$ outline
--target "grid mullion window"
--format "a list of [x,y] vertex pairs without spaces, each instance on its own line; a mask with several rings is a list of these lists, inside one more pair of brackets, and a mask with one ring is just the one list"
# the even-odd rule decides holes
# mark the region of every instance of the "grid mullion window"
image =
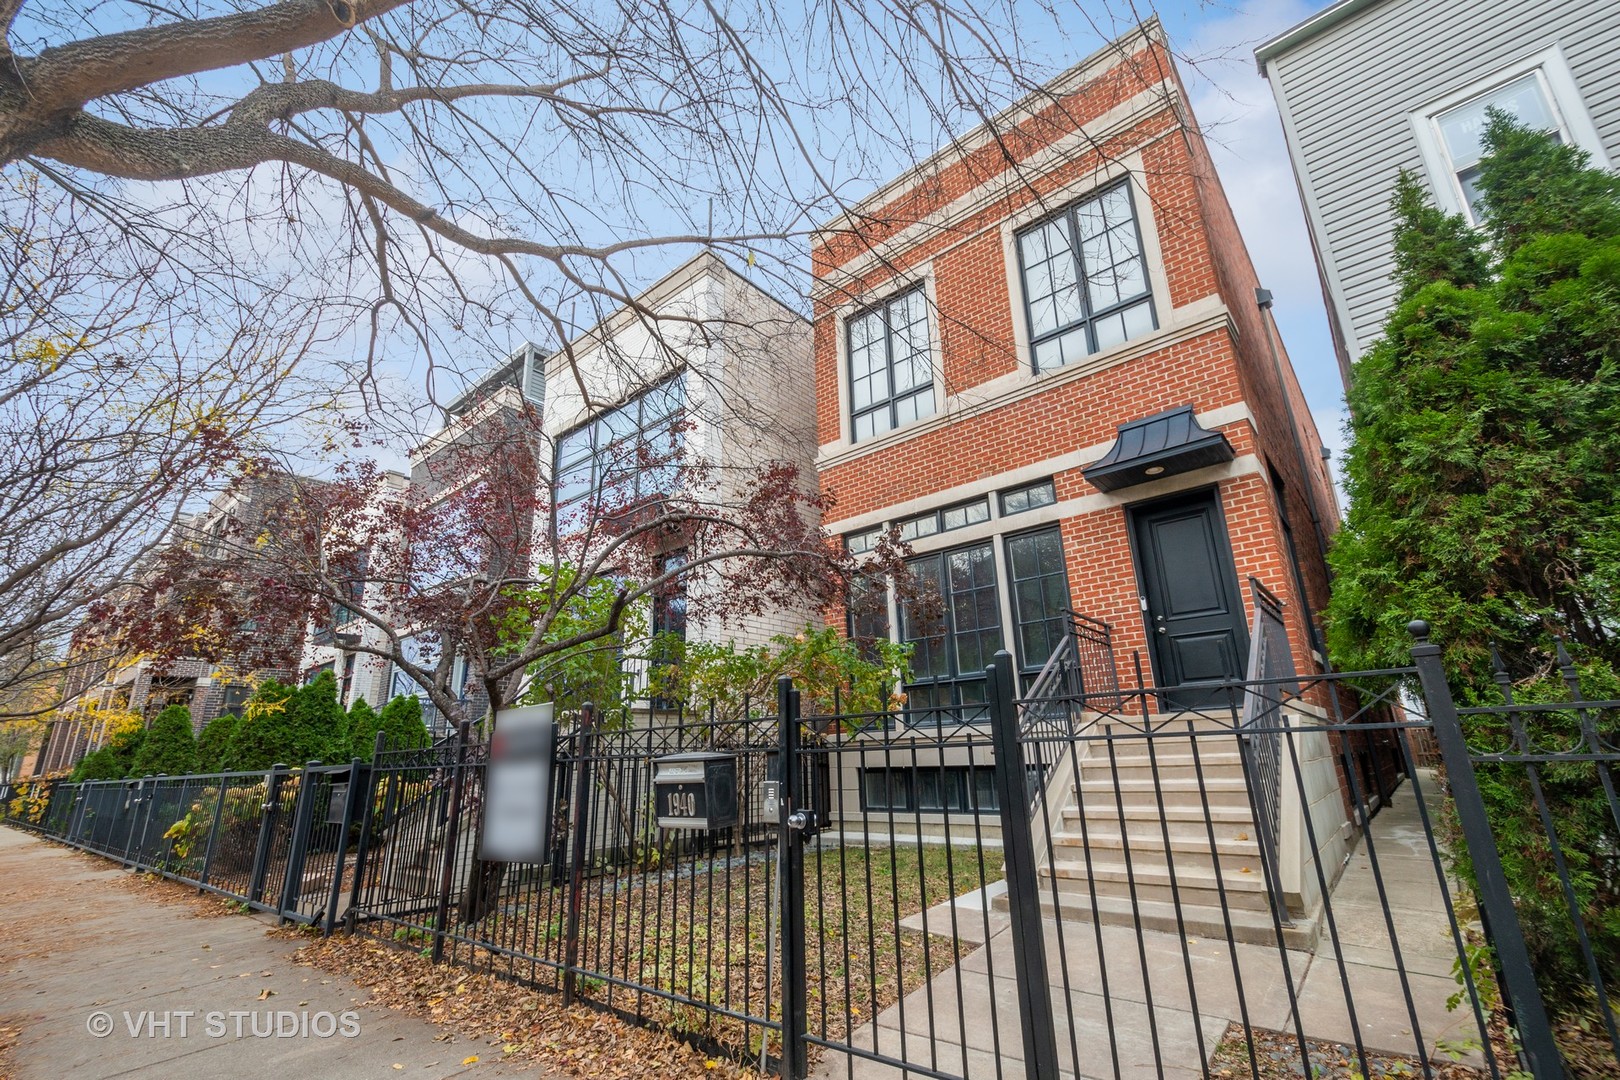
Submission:
[[933,378],[925,296],[919,286],[851,318],[846,326],[853,441],[865,439],[935,413]]
[[555,501],[560,510],[589,499],[594,509],[618,510],[645,497],[667,493],[674,486],[678,456],[679,428],[684,416],[684,383],[679,375],[605,412],[558,438],[554,476]]
[[1034,366],[1038,372],[1061,367],[1157,327],[1140,236],[1129,185],[1122,182],[1018,233],[1018,251]]
[[[919,602],[907,602],[901,606],[902,639],[913,646],[913,682],[906,688],[913,715],[920,720],[936,720],[951,715],[953,706],[981,705],[986,701],[984,671],[1003,642],[993,545],[987,542],[915,559],[908,563],[916,579],[935,588],[938,608],[922,615]],[[982,708],[955,715],[962,720],[981,717]]]
[[1038,671],[1059,645],[1066,630],[1066,612],[1070,602],[1060,531],[1054,527],[1007,538],[1005,543],[1020,668],[1025,671]]

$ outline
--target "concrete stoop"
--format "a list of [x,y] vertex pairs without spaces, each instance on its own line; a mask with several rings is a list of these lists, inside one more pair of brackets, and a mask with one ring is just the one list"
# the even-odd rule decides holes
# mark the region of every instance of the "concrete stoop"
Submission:
[[1235,734],[1213,720],[1162,714],[1142,720],[1101,719],[1086,731],[1111,738],[1076,742],[1086,750],[1067,770],[1055,770],[1048,779],[1046,814],[1037,813],[1036,828],[1043,914],[1195,937],[1261,945],[1313,951],[1320,935],[1320,913],[1292,911],[1281,922],[1273,915],[1249,793]]

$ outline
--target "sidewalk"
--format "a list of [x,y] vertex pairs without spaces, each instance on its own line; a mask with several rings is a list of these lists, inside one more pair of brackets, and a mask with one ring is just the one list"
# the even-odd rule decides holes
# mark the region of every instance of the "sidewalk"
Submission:
[[[240,916],[206,917],[185,904],[145,899],[115,880],[128,872],[103,859],[80,855],[7,827],[0,827],[0,1027],[20,1028],[20,1042],[0,1065],[0,1077],[27,1080],[161,1076],[167,1080],[312,1076],[331,1078],[493,1076],[536,1075],[534,1066],[521,1070],[487,1061],[464,1067],[468,1056],[499,1057],[500,1049],[397,1012],[358,1005],[368,995],[351,982],[292,962],[296,941],[266,936],[266,921]],[[112,1030],[98,1038],[88,1028],[105,1022],[97,1013],[109,1016]]]
[[[1061,927],[1048,917],[1042,922],[1063,1078],[1072,1080],[1076,1050],[1082,1062],[1079,1077],[1115,1076],[1110,1055],[1118,1053],[1121,1080],[1199,1078],[1221,1035],[1240,1016],[1232,968],[1235,953],[1251,1024],[1260,1029],[1293,1029],[1281,953],[1273,948],[1190,937],[1186,943],[1171,935],[1065,919]],[[1416,1043],[1401,980],[1410,988],[1423,1042],[1431,1050],[1441,1041],[1478,1034],[1469,1011],[1448,1011],[1445,1000],[1457,988],[1449,967],[1455,951],[1411,782],[1373,819],[1372,832],[1401,958],[1397,960],[1365,843],[1356,846],[1332,899],[1343,966],[1326,931],[1316,953],[1287,952],[1287,979],[1295,991],[1301,1025],[1309,1038],[1348,1045],[1355,1039],[1343,988],[1348,982],[1362,1040],[1370,1053],[1412,1053]],[[860,1030],[856,1045],[957,1074],[1024,1078],[1011,934],[1006,915],[994,914],[988,948],[978,950]],[[816,1074],[818,1080],[902,1080],[902,1069],[828,1053]],[[971,913],[961,924],[977,927],[985,900],[975,893],[954,902]],[[1425,772],[1421,784],[1431,818],[1439,812],[1438,784]],[[950,925],[949,901],[929,913],[933,926]],[[1099,990],[1102,971],[1111,979],[1107,1001]],[[1196,1011],[1187,982],[1189,965],[1197,995]]]

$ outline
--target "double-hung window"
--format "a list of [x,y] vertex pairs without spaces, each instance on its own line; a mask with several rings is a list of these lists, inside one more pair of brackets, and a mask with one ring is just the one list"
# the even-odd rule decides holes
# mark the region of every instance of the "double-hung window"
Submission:
[[912,722],[984,719],[986,698],[985,670],[1003,643],[994,550],[989,541],[922,557],[908,561],[919,595],[901,606],[901,637],[914,646],[912,658],[913,682],[906,686]]
[[1414,128],[1441,206],[1464,215],[1476,225],[1481,219],[1480,163],[1484,154],[1483,139],[1491,108],[1505,113],[1519,125],[1586,149],[1598,166],[1607,166],[1606,156],[1569,67],[1560,50],[1553,48],[1528,58],[1413,115]]
[[1494,109],[1508,114],[1521,126],[1548,134],[1563,142],[1563,134],[1540,71],[1533,71],[1494,89],[1467,103],[1436,115],[1433,120],[1468,217],[1477,224],[1481,216],[1480,163],[1484,155],[1483,136],[1489,120],[1488,110]]
[[1150,285],[1129,183],[1121,182],[1018,233],[1017,247],[1034,367],[1037,372],[1058,368],[1157,328]]
[[846,325],[853,441],[859,441],[933,414],[936,409],[926,299],[920,285],[850,318]]
[[676,481],[680,433],[685,407],[683,376],[677,375],[616,408],[604,412],[562,436],[556,445],[555,498],[559,513],[583,504],[593,512],[615,513],[650,497],[670,493]]

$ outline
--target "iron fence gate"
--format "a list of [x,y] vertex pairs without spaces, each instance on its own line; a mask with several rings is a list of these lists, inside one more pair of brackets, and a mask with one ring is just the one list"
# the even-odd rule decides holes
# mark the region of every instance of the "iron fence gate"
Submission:
[[[1048,679],[1045,694],[1019,700],[1008,654],[989,669],[989,702],[922,715],[798,718],[784,728],[784,754],[834,763],[831,810],[785,823],[784,1076],[1071,1077],[1257,1076],[1562,1078],[1620,1076],[1620,1042],[1609,992],[1620,970],[1620,814],[1612,774],[1620,759],[1620,701],[1584,702],[1569,664],[1565,701],[1455,707],[1435,646],[1420,636],[1409,668],[1314,676],[1256,673],[1227,687],[1224,702],[1184,709],[1145,683],[1088,694],[1073,680]],[[890,901],[883,917],[860,898],[873,880],[854,853],[917,877],[917,907]],[[989,769],[991,781],[968,798],[944,795],[952,767]],[[1392,757],[1402,776],[1398,787],[1371,783],[1365,763]],[[1441,767],[1426,767],[1414,748],[1437,742]],[[790,789],[787,810],[809,807],[810,792]],[[1571,790],[1585,793],[1584,818],[1568,814]],[[858,949],[873,959],[870,969],[844,960]],[[1538,894],[1532,868],[1547,870]]]

